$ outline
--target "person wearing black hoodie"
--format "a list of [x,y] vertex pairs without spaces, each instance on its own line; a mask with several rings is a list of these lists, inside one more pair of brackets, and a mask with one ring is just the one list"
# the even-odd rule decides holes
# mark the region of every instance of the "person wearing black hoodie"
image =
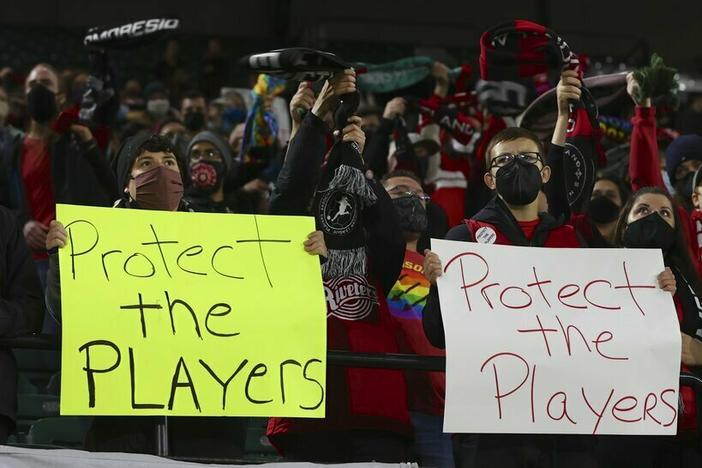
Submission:
[[191,186],[185,197],[195,212],[233,213],[237,211],[234,195],[225,196],[225,182],[231,173],[234,164],[229,145],[218,136],[210,131],[202,131],[194,136],[187,148],[186,152],[191,180]]
[[[192,211],[182,199],[183,191],[183,182],[181,174],[187,173],[187,168],[183,167],[176,156],[177,152],[169,139],[163,136],[144,134],[139,134],[125,141],[117,155],[116,168],[118,184],[122,191],[119,199],[114,203],[114,207],[130,209],[151,209],[173,211]],[[86,437],[86,446],[89,450],[146,453],[156,453],[155,426],[159,419],[152,417],[95,417]],[[49,311],[57,321],[61,322],[61,294],[58,249],[64,247],[67,241],[67,233],[60,221],[54,220],[50,223],[46,243],[46,248],[49,254],[49,267],[47,277],[46,302]],[[178,434],[183,429],[177,420],[170,430],[173,438],[180,438]],[[234,439],[226,441],[231,445],[237,445],[231,443]],[[242,450],[237,450],[234,454],[239,454]]]
[[[527,130],[519,128],[508,128],[495,135],[487,147],[486,156],[487,172],[484,176],[485,185],[497,192],[488,205],[471,219],[449,231],[445,239],[452,240],[507,245],[560,248],[572,248],[585,247],[585,243],[572,225],[563,223],[547,213],[538,213],[538,193],[551,177],[550,167],[543,162],[543,147],[537,136]],[[480,434],[477,446],[477,453],[473,454],[477,466],[523,466],[525,460],[540,466],[553,466],[557,459],[558,466],[596,466],[594,455],[595,438],[585,436],[558,436],[495,434],[484,435]],[[445,348],[445,338],[436,280],[442,273],[442,264],[437,254],[425,250],[424,273],[432,284],[423,317],[424,331],[434,347]],[[666,269],[657,277],[663,289],[675,281],[670,270]]]
[[[497,193],[490,202],[472,218],[451,229],[445,237],[449,240],[520,246],[573,248],[582,247],[583,244],[572,226],[563,224],[547,213],[539,211],[539,193],[542,187],[551,177],[550,167],[544,164],[544,149],[538,137],[529,131],[521,128],[508,128],[495,135],[487,147],[486,156],[487,171],[484,176],[485,184]],[[461,458],[473,458],[476,466],[523,466],[524,460],[531,460],[538,466],[552,466],[546,460],[554,456],[554,447],[558,446],[559,457],[561,461],[568,459],[577,462],[579,466],[594,466],[594,459],[587,453],[591,448],[586,440],[570,436],[561,437],[556,445],[545,435],[480,434],[478,438],[477,453],[473,441],[467,435],[459,436],[460,446],[466,448]],[[423,316],[423,326],[429,341],[438,348],[445,348],[445,339],[436,280],[442,273],[442,265],[438,255],[427,249],[425,253],[424,272],[432,285]]]
[[[0,207],[0,280],[0,337],[8,338],[40,332],[44,316],[41,286],[28,248],[23,237],[22,230],[13,213],[4,207]],[[14,431],[17,409],[17,366],[12,350],[0,346],[0,444],[4,444],[10,434]]]

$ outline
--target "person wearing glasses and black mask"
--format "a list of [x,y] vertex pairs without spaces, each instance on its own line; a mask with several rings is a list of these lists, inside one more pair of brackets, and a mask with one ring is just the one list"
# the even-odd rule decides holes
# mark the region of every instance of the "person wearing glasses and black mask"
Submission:
[[228,144],[214,133],[209,131],[204,131],[195,135],[188,145],[186,152],[190,171],[191,185],[186,195],[186,199],[194,211],[199,212],[233,213],[237,211],[234,197],[226,197],[224,184],[232,168],[233,160]]
[[[563,225],[547,213],[539,211],[539,194],[544,184],[549,181],[551,174],[550,167],[544,163],[543,146],[538,137],[528,130],[520,128],[507,128],[494,136],[487,148],[486,155],[487,171],[484,176],[484,183],[496,193],[489,203],[471,219],[451,229],[445,239],[495,244],[546,247],[582,247],[581,243],[573,227],[569,225]],[[437,255],[426,250],[425,273],[433,275],[429,278],[434,282],[440,273],[440,262]],[[443,327],[437,343],[443,344]]]
[[[522,246],[562,248],[576,248],[584,246],[572,225],[563,224],[547,213],[539,210],[539,195],[542,188],[550,179],[552,169],[545,164],[543,145],[535,134],[523,128],[508,128],[501,131],[492,138],[486,150],[486,171],[483,182],[496,193],[487,205],[472,218],[453,228],[445,235],[448,240]],[[467,451],[460,456],[475,459],[475,466],[520,466],[530,453],[548,457],[555,453],[564,461],[563,466],[593,460],[591,443],[569,436],[559,436],[557,441],[540,435],[479,434],[477,444],[470,440],[471,435],[458,435],[458,445]],[[437,254],[425,250],[424,274],[432,285],[423,314],[423,327],[429,341],[438,348],[445,348],[445,338],[436,280],[442,273],[442,263]],[[591,464],[579,464],[576,466],[591,466]]]
[[[406,250],[402,270],[395,284],[387,296],[388,308],[392,319],[398,330],[398,343],[402,352],[426,356],[445,356],[444,351],[433,346],[427,339],[422,327],[422,315],[429,292],[430,284],[423,271],[424,256],[420,252],[422,243],[420,239],[430,232],[436,231],[436,218],[430,214],[430,197],[425,194],[418,176],[407,170],[399,170],[388,173],[381,181],[392,201],[406,242]],[[405,375],[408,391],[408,405],[414,430],[414,451],[421,465],[447,467],[454,467],[452,436],[443,432],[445,373],[436,372],[406,371]],[[446,226],[443,231],[433,237],[442,237],[446,232]],[[446,215],[443,215],[443,226],[447,225]]]

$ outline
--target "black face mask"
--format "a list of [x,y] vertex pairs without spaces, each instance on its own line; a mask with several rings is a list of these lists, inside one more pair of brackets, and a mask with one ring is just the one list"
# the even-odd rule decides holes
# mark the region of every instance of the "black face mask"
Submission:
[[426,210],[422,205],[421,200],[415,196],[404,196],[404,197],[393,199],[392,201],[399,218],[399,222],[400,228],[404,231],[414,233],[422,233],[428,228],[428,222]]
[[626,248],[656,248],[661,249],[664,253],[668,251],[675,245],[677,237],[676,232],[660,215],[653,213],[629,224],[623,236],[623,242]]
[[410,196],[392,199],[392,204],[395,205],[395,210],[400,221],[400,228],[406,232],[416,232],[418,233],[426,231],[429,222],[427,219],[427,211],[422,205],[422,201],[417,197]]
[[507,204],[514,205],[527,205],[533,202],[537,198],[539,191],[543,185],[541,176],[541,172],[537,166],[528,162],[524,161],[519,158],[516,158],[498,170],[495,177],[497,191]]
[[41,124],[45,124],[52,120],[57,115],[57,108],[55,94],[45,86],[40,84],[34,84],[27,95],[27,110],[31,119]]
[[205,118],[203,113],[199,111],[192,111],[185,114],[184,119],[184,124],[187,129],[194,132],[200,131],[204,127],[205,123]]
[[693,190],[692,184],[694,176],[694,171],[691,171],[684,176],[684,178],[678,181],[675,186],[676,194],[677,194],[686,199],[688,199],[691,197]]
[[621,208],[610,199],[604,196],[598,196],[591,199],[587,208],[587,212],[591,220],[596,224],[607,224],[617,220]]
[[224,179],[225,165],[222,161],[198,161],[190,166],[192,185],[191,189],[194,194],[199,195],[208,196],[216,192],[222,185]]

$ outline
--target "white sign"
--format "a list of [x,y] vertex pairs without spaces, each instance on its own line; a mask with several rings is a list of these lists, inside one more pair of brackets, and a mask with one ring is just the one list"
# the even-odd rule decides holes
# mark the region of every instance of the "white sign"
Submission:
[[642,434],[676,434],[681,344],[678,320],[672,296],[657,287],[657,276],[664,268],[661,251],[625,249],[555,249],[493,245],[432,239],[432,250],[440,256],[444,271],[438,283],[446,339],[447,361],[447,381],[444,431],[449,432],[499,433]]

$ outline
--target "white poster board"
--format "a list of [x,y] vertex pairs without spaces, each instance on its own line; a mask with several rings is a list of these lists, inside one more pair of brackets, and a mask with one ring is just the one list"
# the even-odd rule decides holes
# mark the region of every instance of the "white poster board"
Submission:
[[681,344],[678,320],[672,296],[657,287],[657,276],[664,268],[661,251],[626,249],[555,249],[505,246],[432,239],[432,249],[441,258],[444,271],[438,284],[446,340],[447,362],[447,380],[444,430],[448,432],[499,433],[638,434],[676,434]]

